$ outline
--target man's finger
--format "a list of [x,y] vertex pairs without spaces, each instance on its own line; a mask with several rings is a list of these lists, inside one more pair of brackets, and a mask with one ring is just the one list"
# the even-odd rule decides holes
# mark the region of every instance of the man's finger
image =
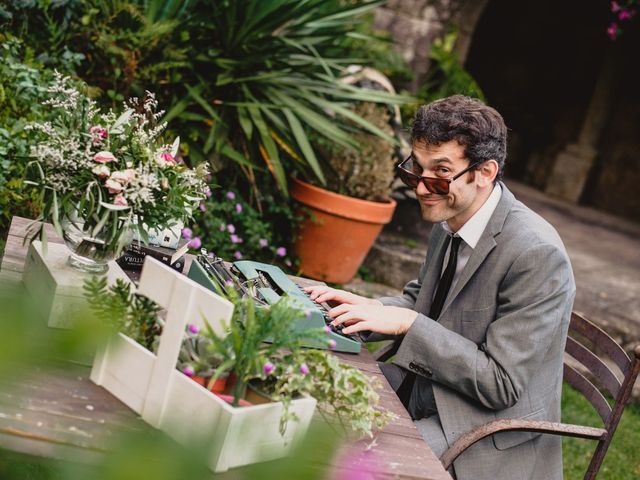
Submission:
[[347,334],[358,333],[358,332],[371,330],[370,323],[369,321],[360,321],[344,328],[343,328],[342,332],[343,334]]

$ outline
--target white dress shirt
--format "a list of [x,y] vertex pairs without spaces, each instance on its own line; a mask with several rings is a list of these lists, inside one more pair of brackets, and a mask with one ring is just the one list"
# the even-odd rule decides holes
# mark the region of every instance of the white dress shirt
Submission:
[[[483,233],[489,221],[499,202],[502,192],[500,185],[496,183],[492,192],[486,201],[476,213],[454,234],[445,220],[441,225],[446,232],[462,238],[459,248],[456,269],[449,293],[453,291],[455,285],[458,280],[472,253]],[[444,273],[450,254],[451,242],[449,242],[443,263],[441,274]]]

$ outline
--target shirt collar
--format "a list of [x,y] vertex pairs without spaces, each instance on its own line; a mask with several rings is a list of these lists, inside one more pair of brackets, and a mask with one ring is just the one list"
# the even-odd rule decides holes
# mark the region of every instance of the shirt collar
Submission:
[[[472,248],[475,248],[499,202],[502,192],[500,185],[497,182],[488,198],[478,211],[455,233],[460,236],[464,242]],[[446,221],[440,223],[441,225],[448,234],[453,234]]]

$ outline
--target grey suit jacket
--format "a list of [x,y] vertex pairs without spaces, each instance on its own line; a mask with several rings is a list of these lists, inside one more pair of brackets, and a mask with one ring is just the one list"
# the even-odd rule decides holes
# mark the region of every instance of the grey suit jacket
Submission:
[[[437,224],[433,229],[429,241],[427,257],[417,279],[406,284],[402,296],[382,298],[382,304],[408,307],[420,313],[403,339],[393,363],[420,375],[415,388],[427,388],[431,383],[444,436],[450,446],[462,433],[495,419],[518,418],[559,421],[564,348],[575,291],[572,269],[563,244],[554,228],[520,202],[502,185],[502,197],[473,253],[449,295],[437,322],[427,316],[441,270],[446,247],[446,232]],[[561,443],[559,437],[521,432],[509,432],[494,435],[476,444],[459,457],[454,466],[458,480],[503,479],[562,479]]]

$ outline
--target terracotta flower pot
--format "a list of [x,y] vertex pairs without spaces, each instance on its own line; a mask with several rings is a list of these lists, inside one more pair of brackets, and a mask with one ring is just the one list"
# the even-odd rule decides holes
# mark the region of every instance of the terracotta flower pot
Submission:
[[[227,383],[227,377],[221,377],[216,380],[209,390],[213,393],[221,393],[225,392],[225,390]],[[195,374],[192,378],[195,382],[201,385],[206,388],[209,384],[210,378],[206,378]]]
[[384,225],[390,221],[397,203],[392,199],[387,202],[374,202],[353,198],[328,191],[294,178],[290,194],[293,198],[311,210],[313,217],[305,219],[300,228],[299,237],[295,245],[295,250],[301,261],[302,275],[334,283],[346,283],[352,279]]

